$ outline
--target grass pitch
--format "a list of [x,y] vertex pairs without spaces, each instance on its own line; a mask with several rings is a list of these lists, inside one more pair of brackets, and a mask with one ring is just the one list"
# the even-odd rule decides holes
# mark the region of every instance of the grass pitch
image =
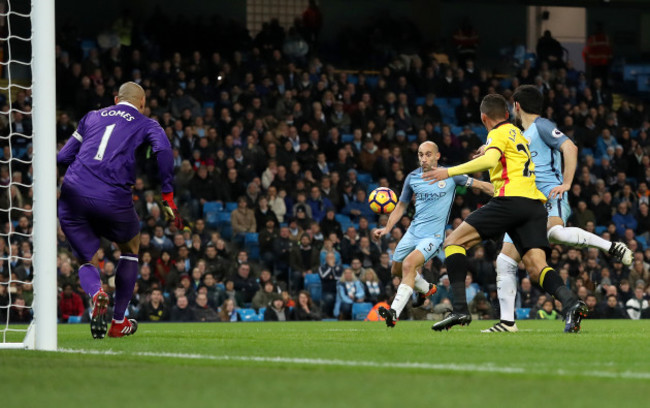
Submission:
[[431,331],[431,322],[399,322],[395,329],[387,329],[383,323],[356,322],[286,323],[141,324],[135,336],[119,339],[92,340],[88,325],[59,325],[59,353],[0,350],[0,384],[2,407],[213,407],[335,407],[476,406],[487,407],[556,406],[561,407],[646,406],[650,389],[650,321],[584,321],[582,334],[563,334],[560,321],[520,321],[518,334],[483,334],[478,331],[494,322],[474,322],[471,326],[440,333]]

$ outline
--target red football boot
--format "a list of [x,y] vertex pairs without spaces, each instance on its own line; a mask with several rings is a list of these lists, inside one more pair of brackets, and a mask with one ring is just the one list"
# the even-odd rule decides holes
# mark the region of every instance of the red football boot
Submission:
[[121,337],[128,336],[134,334],[137,330],[138,325],[136,320],[132,319],[126,319],[126,317],[122,323],[118,323],[114,320],[112,320],[111,327],[107,336],[116,338]]

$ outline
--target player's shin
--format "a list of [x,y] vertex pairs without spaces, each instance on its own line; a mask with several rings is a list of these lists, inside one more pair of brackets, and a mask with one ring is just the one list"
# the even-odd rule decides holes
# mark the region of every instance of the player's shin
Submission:
[[468,261],[465,248],[457,245],[450,245],[445,248],[446,261],[445,261],[452,289],[453,299],[453,309],[455,313],[469,314],[466,298],[465,280],[468,268]]
[[515,303],[517,291],[517,273],[518,267],[516,261],[503,253],[497,257],[496,265],[497,275],[497,291],[500,307],[500,321],[507,324],[514,322],[515,307]]
[[547,292],[553,295],[558,300],[561,302],[564,310],[573,305],[578,299],[569,288],[567,288],[559,275],[553,268],[547,266],[540,272],[538,281],[540,286]]
[[133,295],[133,292],[138,274],[138,255],[125,253],[120,256],[116,271],[116,283],[114,314],[113,319],[118,322],[123,321],[127,307]]
[[78,273],[80,281],[81,286],[86,294],[92,297],[101,289],[101,285],[100,272],[93,264],[87,263],[80,266]]
[[425,294],[430,290],[429,282],[427,282],[424,278],[421,273],[417,272],[416,273],[414,287],[415,290],[420,293]]
[[561,225],[554,225],[547,233],[548,238],[551,243],[562,244],[579,248],[590,247],[594,247],[606,252],[611,248],[612,243],[596,235],[582,229],[574,227],[565,227]]

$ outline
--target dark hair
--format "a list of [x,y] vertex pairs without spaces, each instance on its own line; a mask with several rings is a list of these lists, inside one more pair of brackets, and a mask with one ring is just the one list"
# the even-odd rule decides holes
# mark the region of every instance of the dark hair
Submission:
[[508,110],[506,101],[504,97],[498,94],[487,94],[483,99],[480,106],[480,111],[491,119],[496,120],[506,119]]
[[513,100],[519,103],[522,110],[527,113],[541,115],[543,108],[544,99],[542,94],[534,85],[522,85],[516,89],[513,95]]

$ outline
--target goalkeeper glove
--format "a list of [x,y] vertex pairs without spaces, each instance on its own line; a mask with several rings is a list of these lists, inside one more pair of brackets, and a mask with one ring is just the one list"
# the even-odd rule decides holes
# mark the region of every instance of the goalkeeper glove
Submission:
[[163,208],[169,220],[173,221],[176,228],[180,231],[183,229],[183,222],[178,210],[174,202],[173,196],[173,192],[168,193],[162,193],[163,204]]

